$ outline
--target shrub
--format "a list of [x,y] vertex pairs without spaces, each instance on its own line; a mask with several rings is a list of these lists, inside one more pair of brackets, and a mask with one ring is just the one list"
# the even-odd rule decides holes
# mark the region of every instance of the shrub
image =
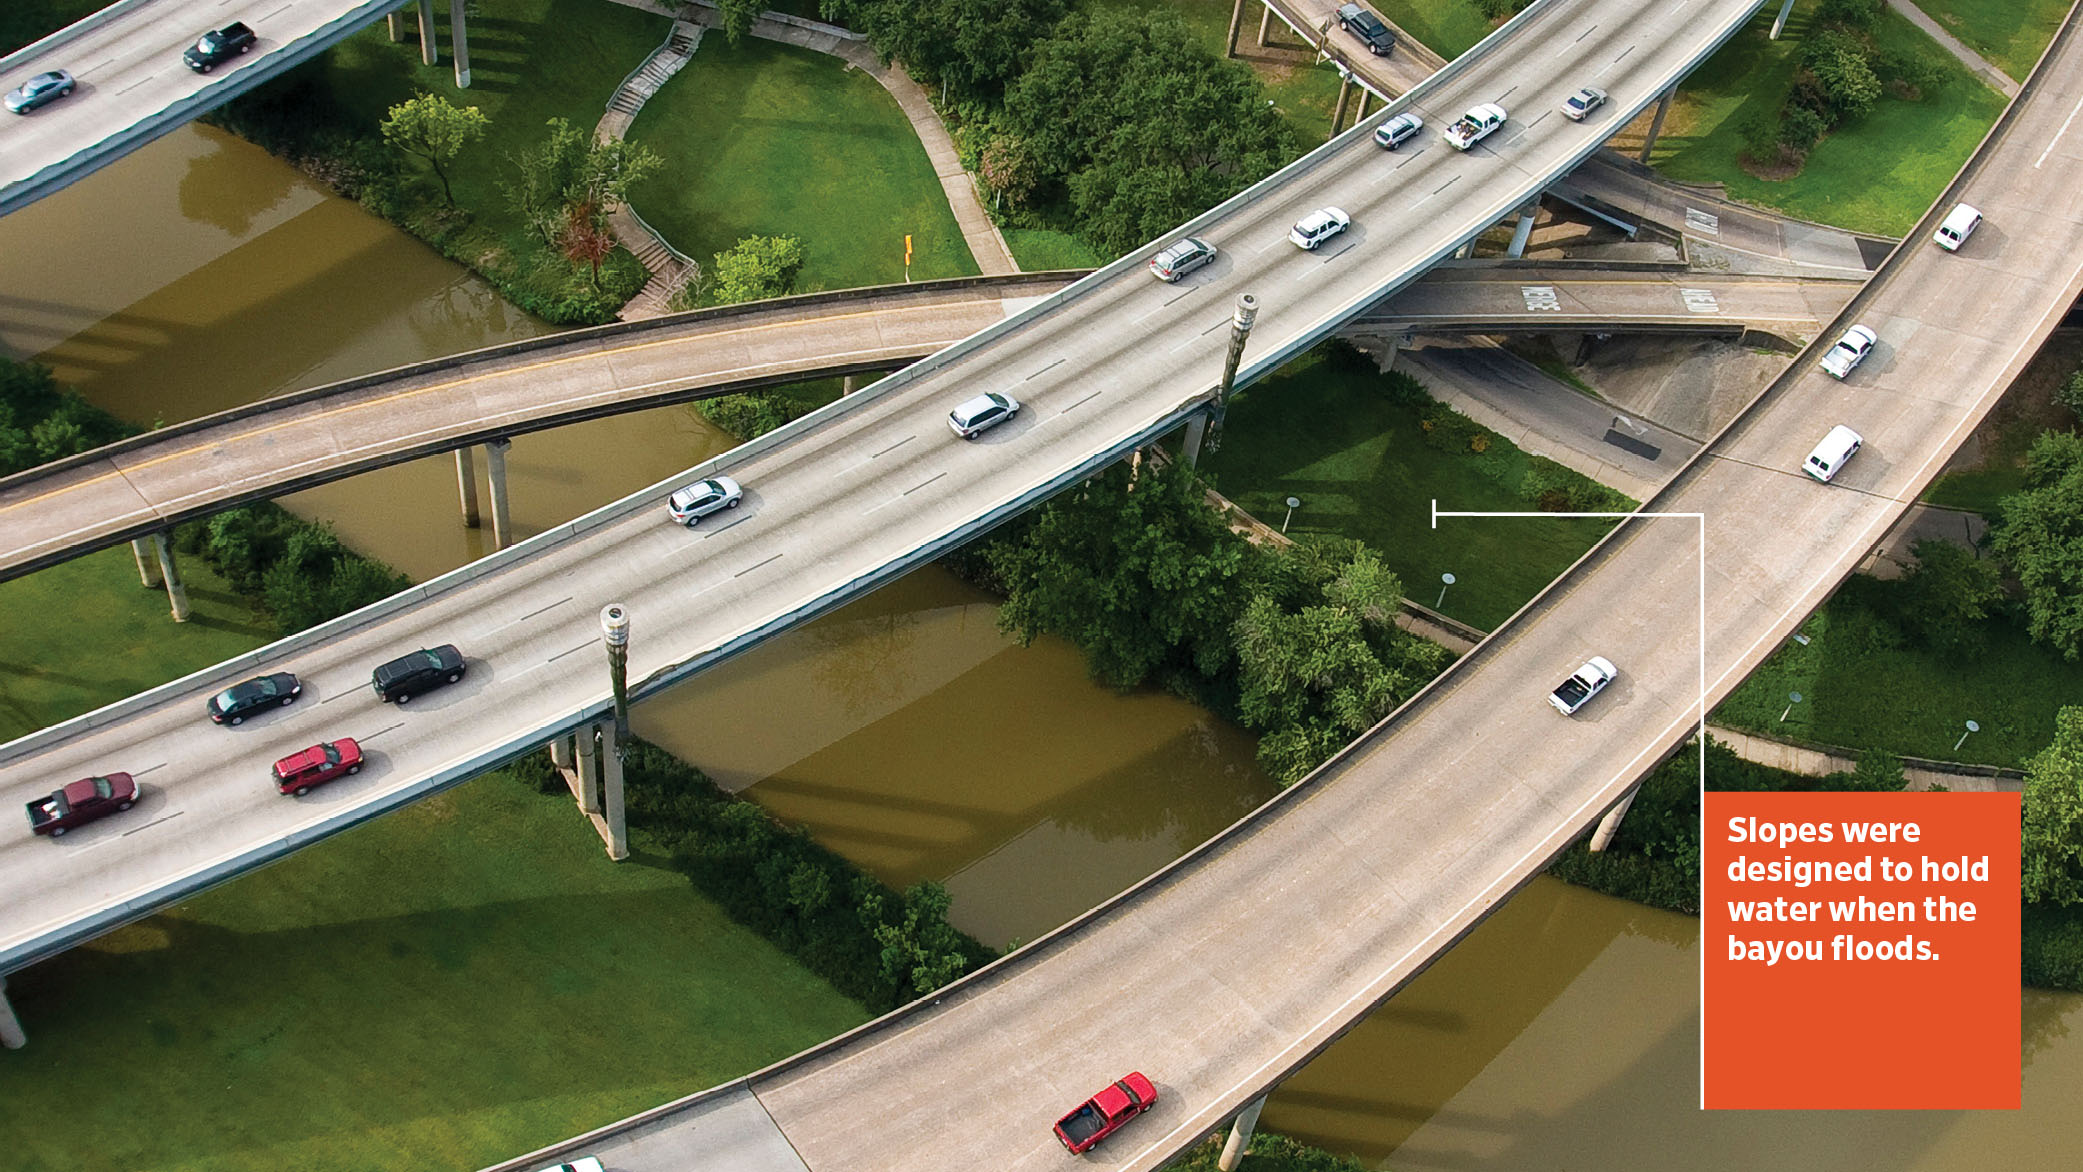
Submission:
[[1885,4],[1885,0],[1821,0],[1814,13],[1814,19],[1819,24],[1834,24],[1857,30],[1868,30],[1876,23]]
[[1812,149],[1828,129],[1828,124],[1821,114],[1806,105],[1789,104],[1778,124],[1778,143],[1789,150],[1803,154]]

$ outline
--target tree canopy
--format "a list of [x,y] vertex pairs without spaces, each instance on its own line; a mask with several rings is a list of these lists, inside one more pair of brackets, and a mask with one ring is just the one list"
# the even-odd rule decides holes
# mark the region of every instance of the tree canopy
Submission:
[[728,250],[715,254],[709,274],[711,299],[722,305],[781,296],[791,292],[805,259],[804,249],[797,238],[789,236],[755,236],[744,237]]
[[2083,707],[2064,707],[2057,713],[2054,742],[2026,762],[2021,842],[2023,895],[2027,901],[2066,905],[2083,902]]
[[2083,434],[2048,432],[2035,441],[2027,456],[2024,490],[2004,498],[2000,506],[2001,520],[1994,533],[1994,548],[2018,578],[2024,590],[2028,628],[2033,637],[2052,646],[2072,661],[2083,655]]
[[1070,15],[1036,48],[1032,66],[1007,89],[1004,123],[1042,182],[1066,194],[1080,231],[1103,250],[1121,252],[1154,238],[1270,173],[1296,153],[1292,135],[1247,67],[1218,57],[1195,40],[1180,19],[1169,13],[1106,10]]
[[840,21],[865,34],[885,60],[901,60],[909,72],[922,82],[947,84],[954,96],[991,99],[1021,70],[1032,49],[1069,9],[1068,0],[941,0],[925,4],[912,0],[823,0],[821,11],[827,19]]
[[455,202],[443,164],[471,142],[483,137],[490,122],[477,107],[459,106],[437,95],[423,93],[391,107],[380,128],[384,141],[395,149],[429,161],[441,183],[446,202],[453,208]]

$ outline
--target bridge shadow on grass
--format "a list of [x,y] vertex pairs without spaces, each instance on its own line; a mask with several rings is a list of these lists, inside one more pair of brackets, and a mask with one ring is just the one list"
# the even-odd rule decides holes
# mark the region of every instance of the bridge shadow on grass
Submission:
[[[759,1067],[860,1021],[862,1012],[673,881],[644,890],[520,899],[269,931],[241,931],[190,917],[191,907],[153,918],[12,977],[8,991],[33,1040],[22,1061],[0,1064],[0,1132],[13,1136],[12,1169],[76,1168],[83,1135],[106,1168],[211,1167],[390,1168],[473,1167]],[[249,879],[200,901],[237,919],[241,893],[266,907],[291,891],[248,891]],[[439,892],[446,877],[439,865],[397,878]],[[61,1136],[40,1123],[62,1114],[72,1120]],[[149,1093],[108,1095],[114,1086],[152,1089]]]

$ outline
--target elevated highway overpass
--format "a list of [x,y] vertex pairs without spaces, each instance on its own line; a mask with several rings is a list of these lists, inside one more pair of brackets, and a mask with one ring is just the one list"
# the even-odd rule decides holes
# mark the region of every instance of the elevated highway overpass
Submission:
[[[1645,15],[1629,0],[1537,0],[1516,21],[1406,97],[1435,120],[1480,101],[1526,96],[1529,116],[1464,155],[1431,138],[1390,156],[1375,148],[1364,125],[1180,229],[1217,239],[1225,255],[1180,288],[1151,282],[1135,254],[871,388],[689,472],[690,477],[726,469],[749,486],[747,507],[693,533],[670,524],[656,505],[666,483],[348,617],[0,748],[0,795],[25,801],[57,778],[126,768],[146,786],[141,809],[62,839],[0,845],[0,885],[17,896],[0,910],[0,972],[10,971],[323,837],[463,780],[600,715],[608,697],[593,660],[600,605],[619,600],[638,617],[631,692],[639,699],[929,560],[1204,412],[1222,362],[1233,299],[1249,291],[1264,303],[1241,383],[1263,376],[1447,255],[1595,149],[1605,124],[1577,125],[1543,113],[1533,98],[1589,74],[1609,86],[1620,119],[1706,56],[1745,19],[1752,0],[1695,1]],[[417,646],[457,642],[473,662],[468,681],[404,710],[378,706],[362,688],[372,664]],[[363,774],[294,803],[270,792],[266,767],[285,751],[340,734],[363,738],[373,759]],[[297,671],[307,682],[304,703],[238,729],[213,728],[198,715],[204,695],[265,665]],[[969,445],[945,433],[947,408],[982,388],[1013,392],[1028,405],[1018,420]],[[1354,229],[1315,253],[1295,250],[1286,231],[1301,213],[1334,202],[1354,215]]]
[[[301,391],[161,429],[0,481],[0,581],[230,507],[471,444],[589,418],[817,376],[886,370],[933,353],[1069,285],[1080,273],[963,279],[793,298],[534,339]],[[1806,340],[1852,296],[1856,283],[1677,272],[1666,268],[1509,267],[1442,267],[1356,318],[1355,327],[1442,332],[1566,330],[1764,333]]]
[[[32,75],[61,68],[76,77],[77,92],[29,114],[0,121],[0,214],[5,214],[60,189],[200,115],[318,55],[399,4],[402,0],[281,0],[265,13],[228,10],[221,0],[115,0],[108,7],[0,59],[0,91],[11,90]],[[202,75],[188,69],[180,56],[201,34],[242,18],[259,34],[257,48]]]
[[[23,897],[3,935],[7,969],[476,771],[526,740],[598,714],[604,689],[566,660],[593,645],[596,606],[619,598],[639,616],[634,675],[647,693],[943,549],[1169,429],[1202,405],[1231,293],[1255,291],[1266,304],[1245,379],[1260,377],[1521,201],[1589,144],[1547,119],[1467,156],[1414,153],[1385,184],[1352,154],[1365,129],[1188,227],[1221,239],[1230,257],[1192,289],[1155,289],[1131,257],[874,389],[717,461],[754,487],[752,506],[733,524],[688,534],[663,523],[647,493],[306,636],[0,749],[0,783],[10,795],[123,753],[147,784],[147,809],[59,842],[5,850],[0,879]],[[668,1114],[620,1130],[618,1167],[688,1166],[673,1146],[695,1143],[713,1159],[735,1141],[812,1166],[1015,1167],[1056,1159],[1046,1119],[1125,1062],[1156,1072],[1168,1096],[1155,1117],[1102,1153],[1105,1166],[1151,1167],[1290,1071],[1399,986],[1627,790],[1698,718],[1699,682],[1724,691],[1850,567],[1867,528],[1889,520],[2028,354],[1956,313],[1967,272],[1947,273],[1946,300],[1898,345],[1901,355],[1939,341],[1983,357],[1966,389],[1853,401],[1875,456],[1826,489],[1792,471],[1812,437],[1813,404],[1835,394],[1801,366],[1735,429],[1730,445],[1695,464],[1660,508],[1713,504],[1710,661],[1682,638],[1700,595],[1696,529],[1680,521],[1628,525],[1506,631],[1313,781],[1104,910],[913,1011]],[[1654,94],[1746,13],[1748,4],[1633,12],[1630,5],[1546,3],[1521,18],[1538,51],[1508,40],[1435,86],[1447,110],[1497,96],[1504,77],[1582,76],[1587,65],[1553,49],[1624,29],[1581,50],[1644,72]],[[2074,295],[2075,222],[2044,227],[2031,249],[2002,246],[1976,281],[1994,327]],[[261,789],[273,738],[307,744],[313,731],[362,733],[382,756],[368,775],[311,805],[288,804]],[[377,653],[452,638],[476,656],[470,681],[407,712],[378,709],[357,689]],[[193,707],[212,684],[266,662],[304,669],[316,701],[244,730],[201,729]],[[1540,705],[1542,681],[1596,649],[1622,663],[1623,680],[1584,721],[1561,722]],[[1017,388],[1030,410],[977,445],[956,445],[937,430],[948,402],[981,387]],[[1289,252],[1279,236],[1297,212],[1333,199],[1364,229],[1324,255]],[[1973,195],[2002,224],[2067,187],[2078,152],[2063,150],[2044,182]],[[1482,196],[1430,208],[1467,166],[1490,166]],[[998,1108],[948,1128],[947,1092]],[[889,1136],[938,1140],[928,1153]],[[1627,77],[1607,79],[1626,109]],[[1411,229],[1365,233],[1386,218]],[[720,1126],[735,1111],[750,1130]]]
[[[1058,1167],[1047,1126],[1059,1111],[1127,1068],[1153,1074],[1164,1099],[1090,1161],[1104,1168],[1151,1170],[1313,1057],[1546,864],[1668,750],[1812,611],[1919,495],[2037,350],[2083,288],[2083,126],[2083,43],[2073,12],[2022,92],[1954,184],[1832,328],[1860,320],[1878,331],[1881,346],[1848,381],[1830,380],[1804,354],[1645,508],[1667,516],[1626,522],[1497,633],[1359,743],[1207,844],[1100,908],[930,998],[765,1070],[485,1171],[516,1172],[582,1151],[619,1170]],[[1594,651],[1620,664],[1619,682],[1576,719],[1561,719],[1541,704],[1546,682]],[[1827,486],[1797,471],[1811,442],[1836,422],[1861,431],[1867,447]],[[1955,200],[1981,207],[1989,220],[1957,256],[1923,243]],[[1537,524],[1447,518],[1442,524]]]

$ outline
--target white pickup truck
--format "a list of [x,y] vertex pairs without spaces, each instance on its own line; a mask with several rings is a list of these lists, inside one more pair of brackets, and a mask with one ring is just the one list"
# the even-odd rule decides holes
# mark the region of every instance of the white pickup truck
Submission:
[[1485,103],[1472,108],[1461,118],[1444,129],[1441,136],[1457,150],[1465,151],[1501,127],[1507,119],[1507,113],[1501,106]]
[[1611,662],[1601,657],[1594,656],[1553,691],[1548,702],[1565,715],[1572,715],[1616,678],[1617,670]]

